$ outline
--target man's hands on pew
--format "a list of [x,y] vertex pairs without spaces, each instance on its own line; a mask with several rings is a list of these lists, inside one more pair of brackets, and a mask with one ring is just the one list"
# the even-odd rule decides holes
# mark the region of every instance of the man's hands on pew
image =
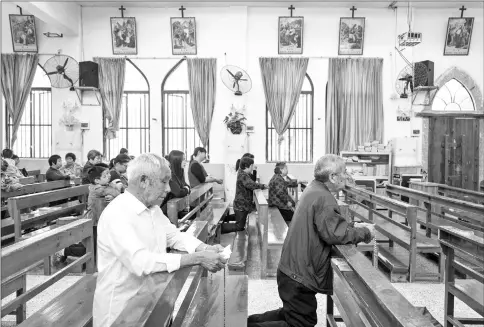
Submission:
[[200,261],[200,265],[204,268],[208,270],[213,273],[221,270],[225,265],[227,261],[228,260],[224,260],[221,254],[210,251],[203,251],[198,253],[199,255]]
[[375,236],[375,225],[373,224],[359,222],[355,222],[354,227],[357,228],[361,228],[365,227],[366,228],[370,231],[371,235],[371,239],[373,239]]

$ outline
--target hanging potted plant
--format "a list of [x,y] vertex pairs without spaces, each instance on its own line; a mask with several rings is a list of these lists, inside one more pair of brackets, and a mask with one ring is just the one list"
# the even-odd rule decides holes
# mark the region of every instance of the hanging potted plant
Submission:
[[79,124],[80,122],[77,118],[74,113],[79,110],[79,105],[75,102],[73,103],[70,101],[66,102],[63,102],[62,108],[63,106],[64,113],[60,119],[58,124],[66,126],[65,127],[66,131],[73,131],[75,125]]
[[228,130],[230,130],[232,134],[233,134],[237,135],[242,133],[243,129],[246,125],[244,121],[246,120],[244,114],[239,111],[235,110],[234,106],[232,106],[232,111],[225,118],[223,122],[224,122]]

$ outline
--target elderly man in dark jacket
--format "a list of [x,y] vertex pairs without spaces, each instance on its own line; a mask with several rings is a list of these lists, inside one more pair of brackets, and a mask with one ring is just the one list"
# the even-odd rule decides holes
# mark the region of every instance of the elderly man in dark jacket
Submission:
[[278,291],[283,304],[282,308],[264,313],[250,316],[248,320],[248,327],[308,327],[317,325],[317,308],[316,293],[331,295],[333,275],[330,261],[332,245],[355,244],[362,242],[370,242],[374,234],[374,227],[369,224],[349,224],[340,214],[339,208],[333,194],[343,189],[346,182],[345,164],[342,158],[335,155],[325,155],[317,161],[314,174],[315,178],[304,191],[296,208],[291,225],[284,243],[277,273]]

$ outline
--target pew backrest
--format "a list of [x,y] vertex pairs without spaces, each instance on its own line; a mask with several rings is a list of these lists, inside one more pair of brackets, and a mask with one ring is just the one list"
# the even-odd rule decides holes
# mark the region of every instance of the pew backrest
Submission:
[[[201,208],[213,198],[213,183],[203,183],[193,188],[188,196],[181,198],[175,198],[168,201],[167,206],[167,214],[170,221],[177,226],[190,218],[194,215],[200,216]],[[181,221],[178,220],[178,213],[186,208],[191,206],[194,207],[188,214],[183,217]]]
[[34,177],[36,182],[38,183],[46,181],[45,180],[45,174],[41,174],[41,171],[39,170],[30,170],[32,171],[27,171],[28,176],[32,176]]
[[2,201],[12,197],[35,193],[44,192],[57,189],[70,187],[74,184],[75,185],[80,185],[80,178],[77,178],[71,181],[69,180],[61,180],[49,182],[45,182],[29,184],[25,185],[20,189],[15,191],[9,192],[2,192],[1,197]]
[[458,199],[435,194],[426,193],[426,192],[414,189],[389,184],[385,186],[388,197],[397,196],[405,196],[412,200],[416,201],[418,203],[422,203],[425,209],[421,207],[419,209],[427,212],[427,222],[429,222],[433,214],[442,214],[436,211],[436,208],[441,211],[450,208],[458,210],[472,214],[472,217],[468,218],[472,221],[468,222],[460,221],[459,223],[472,229],[481,230],[484,226],[484,205],[472,202],[468,202]]
[[35,177],[33,176],[28,176],[30,177],[25,177],[19,178],[19,183],[23,185],[32,184],[36,182]]
[[459,199],[468,202],[472,202],[480,204],[484,204],[484,193],[450,186],[443,184],[439,184],[438,187],[437,192],[441,195],[445,197],[449,197]]
[[[82,203],[81,207],[85,208],[87,201],[87,197],[89,193],[89,185],[81,185],[63,189],[58,189],[50,191],[13,197],[8,199],[8,209],[14,224],[14,232],[16,240],[20,239],[22,230],[22,223],[21,210],[46,204],[50,202],[77,197],[82,197]],[[4,235],[3,226],[2,227],[2,235]]]
[[7,286],[17,283],[19,278],[24,278],[25,272],[19,275],[18,273],[34,265],[41,260],[75,243],[82,242],[86,248],[86,254],[82,256],[72,263],[68,265],[46,280],[25,292],[8,303],[2,305],[2,317],[24,304],[35,296],[43,291],[82,264],[86,263],[86,272],[91,274],[94,272],[93,253],[93,235],[92,220],[84,219],[80,219],[67,225],[62,226],[31,237],[13,244],[2,249],[1,255],[2,263],[1,269],[2,279],[2,290],[16,291],[17,287]]

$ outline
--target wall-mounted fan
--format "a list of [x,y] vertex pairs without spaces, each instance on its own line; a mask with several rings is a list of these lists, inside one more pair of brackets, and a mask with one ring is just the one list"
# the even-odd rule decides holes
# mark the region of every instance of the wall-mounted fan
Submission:
[[235,95],[240,96],[245,93],[249,92],[252,86],[251,80],[249,75],[242,69],[236,66],[228,65],[223,67],[221,71],[221,77],[224,84],[227,88],[234,92]]
[[425,65],[419,62],[412,65],[406,65],[399,74],[396,80],[395,84],[395,88],[396,92],[400,95],[400,98],[408,98],[409,94],[413,93],[414,86],[426,85],[427,79],[427,69]]
[[45,71],[51,82],[52,87],[59,88],[65,88],[69,87],[72,92],[74,89],[74,84],[78,81],[79,77],[79,67],[77,61],[71,57],[66,55],[59,54],[52,57],[47,60],[43,67]]

